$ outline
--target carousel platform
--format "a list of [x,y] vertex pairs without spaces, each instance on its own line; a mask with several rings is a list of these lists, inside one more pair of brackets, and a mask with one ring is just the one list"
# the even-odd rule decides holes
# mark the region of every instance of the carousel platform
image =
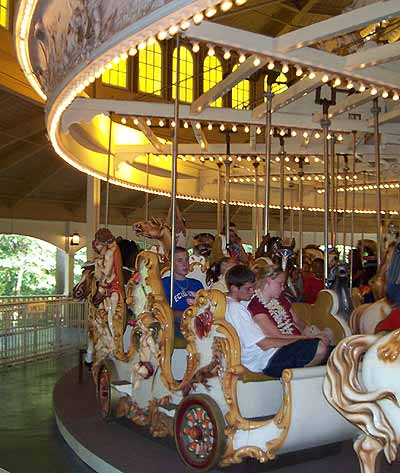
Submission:
[[[173,439],[156,439],[150,436],[146,429],[138,427],[125,419],[106,423],[98,412],[94,384],[89,373],[84,372],[80,377],[77,366],[64,374],[56,383],[53,394],[54,410],[57,425],[62,436],[74,453],[95,471],[101,473],[177,473],[189,471],[180,460],[175,448]],[[259,473],[273,471],[280,473],[309,473],[313,471],[323,471],[327,473],[354,473],[359,471],[358,462],[352,448],[351,442],[347,442],[281,456],[277,460],[264,464],[249,460],[239,465],[219,470],[228,473]],[[398,462],[390,466],[383,460],[378,473],[390,473],[398,470],[399,466]]]

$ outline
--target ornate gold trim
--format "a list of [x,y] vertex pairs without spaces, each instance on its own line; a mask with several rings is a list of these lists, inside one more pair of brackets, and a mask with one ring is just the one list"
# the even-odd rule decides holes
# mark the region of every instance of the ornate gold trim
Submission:
[[392,363],[396,362],[400,354],[400,329],[396,329],[390,336],[387,342],[380,346],[377,351],[377,355],[379,359],[385,363]]

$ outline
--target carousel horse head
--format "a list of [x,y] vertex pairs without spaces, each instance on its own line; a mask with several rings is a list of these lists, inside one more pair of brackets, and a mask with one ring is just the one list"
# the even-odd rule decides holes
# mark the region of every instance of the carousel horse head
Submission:
[[193,248],[194,254],[201,255],[207,258],[210,256],[212,248],[215,238],[212,234],[208,233],[199,233],[193,237]]
[[81,302],[87,299],[91,292],[93,278],[94,276],[94,268],[95,266],[93,262],[87,261],[82,267],[82,273],[80,281],[74,286],[73,291],[73,298]]
[[397,456],[400,434],[400,379],[398,375],[400,368],[400,329],[383,335],[355,335],[342,340],[334,350],[328,361],[326,377],[323,388],[325,396],[329,403],[349,421],[361,430],[361,435],[357,436],[353,446],[359,458],[362,471],[372,473],[376,471],[376,461],[379,453],[383,451],[386,458],[389,463],[395,462]]
[[334,266],[334,268],[330,271],[328,280],[329,288],[337,294],[339,306],[338,310],[338,314],[342,316],[345,320],[349,320],[353,307],[351,294],[349,286],[349,273],[346,264],[342,263],[339,263]]
[[324,252],[316,245],[311,244],[306,246],[303,250],[303,272],[310,272],[314,259],[318,258],[323,260],[324,258]]
[[280,259],[280,264],[283,271],[286,272],[289,267],[294,263],[295,259],[295,254],[294,250],[295,246],[295,240],[294,238],[289,242],[280,242],[280,247],[276,250],[276,254]]
[[136,236],[141,237],[159,240],[163,247],[164,253],[168,259],[171,252],[172,242],[171,228],[167,223],[160,219],[156,218],[152,218],[147,221],[141,221],[133,223],[133,230]]

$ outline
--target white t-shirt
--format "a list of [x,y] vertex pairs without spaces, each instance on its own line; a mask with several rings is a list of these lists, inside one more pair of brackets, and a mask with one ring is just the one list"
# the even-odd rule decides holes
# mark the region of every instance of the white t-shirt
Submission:
[[227,297],[227,307],[225,317],[228,322],[235,328],[239,336],[241,347],[241,360],[243,365],[253,372],[262,372],[267,365],[269,360],[277,350],[277,348],[272,348],[267,350],[263,350],[256,344],[266,337],[261,329],[253,320],[249,311],[241,303],[236,301],[230,297]]

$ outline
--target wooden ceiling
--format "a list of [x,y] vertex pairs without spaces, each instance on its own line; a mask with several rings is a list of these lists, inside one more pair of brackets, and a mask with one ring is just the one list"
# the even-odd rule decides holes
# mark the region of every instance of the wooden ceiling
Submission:
[[[47,138],[44,123],[44,112],[42,106],[3,87],[0,91],[0,218],[18,218],[69,221],[85,221],[86,205],[86,175],[79,172],[64,162],[54,151]],[[331,3],[324,0],[287,0],[283,1],[271,0],[250,0],[242,7],[221,15],[214,20],[230,26],[252,31],[270,36],[277,36],[338,14],[352,3],[350,0],[337,0]],[[129,224],[143,215],[145,197],[143,193],[128,190],[118,187],[112,187],[110,195],[110,222],[116,224]],[[191,202],[185,202],[181,205],[186,214],[190,214],[191,226],[210,228],[215,226],[216,212],[215,205],[198,204]],[[150,215],[166,214],[169,204],[169,199],[155,196],[149,196]],[[251,212],[234,209],[236,221],[246,227],[251,228]],[[105,201],[105,186],[103,182],[101,202]]]

